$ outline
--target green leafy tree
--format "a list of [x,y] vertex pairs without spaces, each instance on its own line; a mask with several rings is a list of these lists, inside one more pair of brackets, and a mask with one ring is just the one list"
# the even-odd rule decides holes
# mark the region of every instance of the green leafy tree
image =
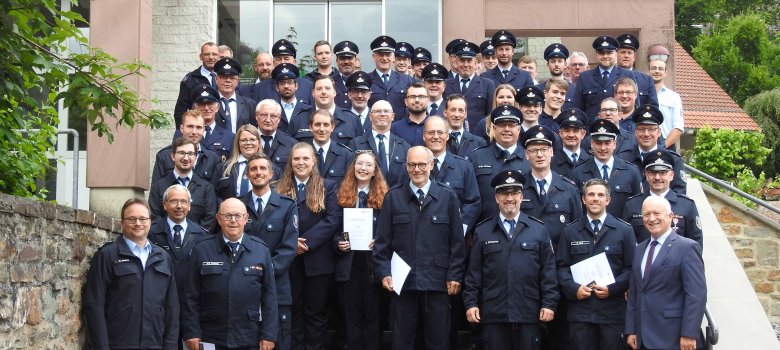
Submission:
[[703,29],[715,22],[722,7],[723,0],[675,0],[675,37],[677,42],[681,44],[686,51],[691,52],[691,51]]
[[770,90],[776,87],[780,87],[780,68],[778,58],[780,54],[780,45],[769,37],[766,24],[760,16],[751,14],[735,16],[727,21],[722,25],[718,25],[712,34],[699,37],[698,43],[693,49],[693,56],[702,67],[738,104],[742,105],[746,99],[763,91]]
[[122,78],[141,75],[151,67],[138,61],[118,64],[113,57],[99,50],[87,48],[86,53],[70,53],[66,45],[67,39],[86,47],[87,40],[74,23],[86,21],[76,12],[59,10],[59,0],[6,0],[0,2],[0,61],[0,136],[0,191],[16,195],[32,197],[40,195],[35,180],[43,178],[50,165],[45,154],[54,144],[58,119],[57,102],[62,101],[65,107],[83,112],[92,130],[112,141],[112,128],[122,126],[132,127],[138,123],[156,128],[168,124],[168,116],[158,110],[147,112],[138,107],[149,101],[141,98]]
[[772,150],[768,156],[766,163],[765,170],[769,177],[776,177],[780,172],[780,88],[761,93],[750,98],[745,102],[744,109],[761,127],[766,137],[764,140],[764,145]]

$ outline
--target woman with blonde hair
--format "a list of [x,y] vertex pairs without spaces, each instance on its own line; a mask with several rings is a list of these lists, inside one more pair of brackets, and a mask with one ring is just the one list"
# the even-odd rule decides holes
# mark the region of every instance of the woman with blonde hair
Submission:
[[[368,250],[353,250],[348,237],[349,233],[345,232],[334,240],[339,255],[336,265],[335,280],[339,289],[340,302],[346,325],[347,343],[349,349],[362,349],[371,350],[380,348],[380,300],[381,286],[375,278],[372,261],[372,252]],[[372,208],[375,224],[388,188],[380,169],[377,157],[370,151],[359,151],[349,167],[339,189],[338,196],[339,205],[343,208]],[[369,245],[369,249],[373,247],[373,240]],[[375,227],[372,233],[376,232]]]
[[251,156],[258,153],[262,153],[259,130],[251,124],[246,124],[239,127],[236,132],[230,157],[217,166],[212,177],[212,182],[217,195],[219,204],[227,198],[238,197],[251,190],[251,185],[246,173],[247,163],[247,159]]
[[[507,105],[511,105],[517,107],[515,100],[516,90],[511,84],[500,84],[495,89],[493,101],[493,110],[498,106]],[[480,120],[473,133],[486,139],[490,143],[494,142],[495,138],[493,134],[492,125],[489,114],[484,119]]]
[[290,267],[290,278],[293,303],[292,308],[292,349],[322,348],[324,342],[327,319],[328,290],[333,278],[336,261],[336,253],[332,243],[341,226],[342,216],[337,197],[337,184],[333,181],[322,177],[319,172],[313,146],[307,143],[299,142],[292,147],[288,161],[275,189],[281,194],[295,199],[298,205],[299,217],[297,223],[299,234],[296,257]]

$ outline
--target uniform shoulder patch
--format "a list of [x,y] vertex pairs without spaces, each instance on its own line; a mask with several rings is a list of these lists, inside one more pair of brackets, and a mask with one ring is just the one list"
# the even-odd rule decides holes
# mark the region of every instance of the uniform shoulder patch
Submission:
[[629,165],[634,168],[639,169],[636,164],[629,162],[625,161],[622,163]]
[[569,224],[564,225],[564,229],[565,228],[574,224],[578,223],[581,220],[579,219],[575,219],[575,220],[568,223]]
[[343,148],[349,152],[352,153],[354,153],[354,150],[353,150],[347,146],[342,143],[335,143],[339,146]]
[[468,162],[468,159],[462,156],[452,153],[451,153],[454,159],[462,160]]
[[114,244],[117,241],[113,240],[111,240],[102,244],[97,250],[99,250],[104,249],[104,248]]
[[627,200],[631,200],[631,199],[644,196],[644,193],[641,193],[634,195],[627,198]]
[[541,220],[533,216],[531,216],[529,215],[528,217],[533,220],[541,224],[543,224],[545,223]]
[[485,224],[485,223],[495,219],[495,217],[491,217],[484,219],[476,224],[475,227],[475,229],[481,225]]
[[628,227],[632,227],[630,223],[627,222],[620,218],[612,216],[617,220],[615,221],[617,221],[627,226]]
[[295,200],[294,199],[290,197],[285,195],[279,194],[279,198],[283,200],[293,202],[294,204]]
[[677,196],[684,199],[689,201],[694,202],[694,200],[687,196],[687,195],[679,193],[677,193]]
[[245,233],[244,238],[248,238],[253,241],[261,244],[267,247],[267,243],[258,237],[250,235],[246,235]]
[[575,181],[565,176],[561,175],[560,174],[561,179],[576,187],[577,186]]

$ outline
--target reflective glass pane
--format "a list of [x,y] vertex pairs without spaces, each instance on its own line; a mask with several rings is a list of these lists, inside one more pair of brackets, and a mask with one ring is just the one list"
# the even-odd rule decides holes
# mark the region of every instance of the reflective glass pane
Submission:
[[408,42],[415,47],[423,47],[429,50],[433,55],[434,61],[441,62],[439,43],[439,30],[440,26],[438,13],[440,13],[440,1],[434,0],[392,0],[385,3],[386,11],[386,33],[397,41],[403,41]]
[[341,3],[335,2],[331,2],[331,44],[334,45],[339,42],[345,40],[349,40],[356,43],[360,51],[361,70],[368,72],[374,70],[374,65],[371,55],[370,44],[372,40],[381,34],[381,22],[382,18],[381,7],[381,2],[371,2],[359,3],[345,2]]
[[257,77],[252,68],[255,56],[261,51],[270,51],[270,43],[268,43],[270,22],[270,0],[219,0],[218,5],[218,43],[228,45],[234,52],[234,58],[242,64],[243,71],[242,78],[246,81],[252,81]]
[[274,10],[273,41],[283,38],[287,38],[294,44],[297,50],[297,60],[299,64],[303,63],[307,67],[306,72],[314,69],[313,52],[313,46],[316,41],[328,38],[327,37],[326,27],[327,23],[327,3],[323,2],[319,3],[274,3]]

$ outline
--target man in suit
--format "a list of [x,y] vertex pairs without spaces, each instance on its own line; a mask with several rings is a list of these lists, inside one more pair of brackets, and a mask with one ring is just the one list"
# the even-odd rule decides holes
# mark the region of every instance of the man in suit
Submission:
[[487,78],[481,77],[476,74],[476,55],[479,51],[479,46],[470,42],[463,42],[454,49],[458,58],[458,78],[448,79],[445,83],[444,97],[457,93],[462,94],[467,102],[468,109],[467,122],[467,129],[472,131],[476,127],[480,120],[489,115],[492,109],[495,84],[493,80]]
[[589,129],[592,140],[591,145],[593,157],[590,161],[578,164],[572,171],[575,181],[580,189],[587,180],[595,178],[601,178],[608,181],[611,195],[611,200],[607,208],[607,212],[616,217],[620,216],[628,198],[641,192],[641,176],[636,166],[612,155],[616,146],[616,140],[619,130],[615,124],[609,121],[601,119],[591,124]]
[[561,147],[555,149],[552,164],[552,170],[562,176],[573,179],[572,169],[581,162],[586,161],[592,157],[585,148],[582,142],[587,132],[584,123],[587,118],[584,112],[575,108],[563,110],[558,118],[559,126],[559,134],[561,141]]
[[373,106],[370,114],[372,131],[356,138],[350,143],[348,147],[353,150],[370,150],[377,155],[380,169],[384,176],[389,187],[391,187],[403,181],[405,172],[406,155],[408,150],[411,146],[401,138],[390,131],[394,115],[391,105],[387,101],[379,100]]
[[263,153],[267,156],[274,166],[283,169],[289,158],[289,154],[292,147],[297,141],[278,129],[279,122],[283,117],[283,111],[281,106],[275,101],[271,99],[267,99],[259,102],[255,114],[256,121],[259,128]]
[[328,179],[332,180],[338,184],[342,181],[351,162],[354,157],[354,152],[345,145],[332,140],[331,135],[335,128],[335,118],[326,110],[321,109],[314,112],[311,116],[309,127],[313,135],[312,144],[317,155],[319,171],[322,177]]
[[459,94],[453,94],[447,97],[444,115],[449,127],[449,139],[447,143],[447,151],[462,157],[468,160],[472,153],[477,149],[486,146],[487,142],[481,137],[477,136],[465,129],[465,123],[467,116],[467,103],[463,96]]
[[396,41],[391,37],[382,35],[374,39],[370,45],[372,51],[372,55],[376,68],[370,75],[372,80],[372,94],[369,100],[369,106],[373,106],[378,100],[384,100],[390,103],[397,119],[401,119],[406,114],[404,101],[407,87],[413,83],[413,78],[408,75],[399,73],[393,70],[393,65],[395,58]]
[[219,58],[218,45],[212,42],[207,42],[202,45],[200,51],[199,58],[202,63],[202,65],[191,72],[187,73],[180,83],[179,89],[179,93],[174,111],[175,128],[179,128],[182,121],[182,115],[192,107],[193,101],[191,100],[193,89],[199,85],[204,84],[210,85],[216,89],[216,74],[214,71],[215,64]]
[[314,109],[313,106],[306,102],[311,100],[311,95],[305,100],[298,99],[297,92],[299,87],[298,80],[299,70],[296,65],[288,63],[281,63],[274,68],[272,72],[272,81],[278,97],[274,100],[281,105],[282,111],[281,117],[276,128],[280,130],[288,135],[292,136],[295,131],[292,126],[294,124],[293,120],[300,119],[308,120],[309,116]]
[[163,195],[171,185],[178,184],[186,187],[191,195],[191,199],[188,218],[201,226],[209,232],[213,232],[216,225],[214,216],[217,204],[214,189],[210,182],[203,179],[193,170],[196,154],[195,149],[196,145],[190,140],[182,137],[173,142],[169,156],[173,160],[174,166],[173,170],[151,184],[149,195],[149,203],[153,220],[158,221],[166,217],[164,207]]
[[[408,150],[406,167],[410,181],[395,186],[386,194],[378,221],[373,260],[377,278],[382,281],[382,286],[392,293],[395,286],[401,292],[392,296],[391,305],[390,325],[393,330],[392,348],[396,350],[414,348],[419,324],[423,324],[425,349],[449,349],[450,313],[449,296],[459,294],[463,280],[464,268],[467,254],[457,195],[448,186],[429,180],[434,158],[431,151],[421,146]],[[393,286],[401,281],[394,281],[391,272],[391,258],[395,253],[412,268],[404,284]]]
[[[201,145],[206,148],[216,153],[223,162],[231,153],[234,134],[215,122],[215,117],[219,108],[219,99],[217,90],[206,84],[202,84],[193,91],[194,110],[200,112],[203,117],[205,133],[201,131],[202,136]],[[174,139],[183,136],[181,128],[176,130],[174,135]],[[189,135],[192,140],[198,135]],[[198,132],[198,130],[188,130],[188,132]]]
[[498,65],[494,68],[486,71],[480,76],[492,80],[496,85],[503,84],[510,84],[517,90],[534,84],[532,77],[528,72],[519,69],[513,64],[512,59],[516,46],[516,38],[510,31],[504,30],[499,30],[492,35],[491,39],[491,43],[495,50],[495,55],[498,61]]
[[626,323],[625,330],[628,345],[633,349],[672,349],[691,350],[705,346],[700,327],[706,307],[707,290],[703,259],[700,246],[694,241],[676,234],[672,228],[673,215],[669,202],[662,197],[650,196],[643,202],[642,213],[645,226],[651,236],[636,247],[627,299]]
[[257,153],[248,159],[248,176],[253,189],[239,198],[246,206],[249,218],[246,228],[246,234],[258,237],[264,241],[270,250],[273,262],[273,272],[275,277],[279,315],[279,330],[275,349],[284,350],[289,350],[291,346],[291,311],[292,299],[289,274],[289,270],[296,253],[298,233],[298,212],[296,203],[293,199],[280,194],[271,188],[270,183],[274,176],[273,166],[268,157]]
[[242,69],[240,64],[236,61],[230,58],[222,58],[215,65],[215,71],[217,74],[217,87],[220,97],[221,102],[220,109],[216,117],[217,123],[235,134],[238,127],[247,124],[254,124],[254,120],[253,115],[257,102],[245,96],[241,96],[237,93],[236,89]]
[[651,104],[655,101],[654,105],[658,106],[657,92],[655,90],[655,86],[652,77],[645,73],[634,69],[636,54],[640,46],[638,38],[631,34],[623,34],[615,38],[619,44],[617,51],[618,60],[617,65],[625,69],[630,71],[631,76],[638,86],[637,97],[637,105]]

